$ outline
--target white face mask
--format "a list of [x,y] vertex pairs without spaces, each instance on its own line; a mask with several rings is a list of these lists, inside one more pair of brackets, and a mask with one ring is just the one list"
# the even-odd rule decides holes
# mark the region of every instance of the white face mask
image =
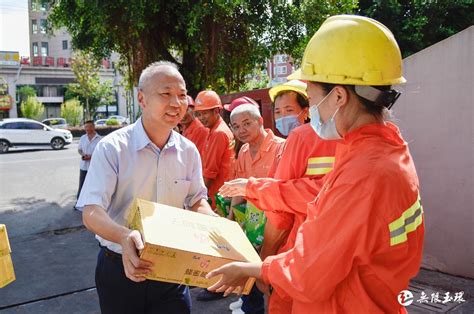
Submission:
[[336,128],[335,117],[339,109],[337,109],[331,118],[327,122],[323,123],[320,116],[318,107],[321,105],[332,92],[332,90],[316,105],[310,107],[311,119],[310,123],[312,127],[319,137],[325,140],[337,140],[343,138],[339,134]]

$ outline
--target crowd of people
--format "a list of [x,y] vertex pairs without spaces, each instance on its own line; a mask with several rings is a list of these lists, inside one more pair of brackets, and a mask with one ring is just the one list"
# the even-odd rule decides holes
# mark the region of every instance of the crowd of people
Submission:
[[[200,91],[194,100],[187,93],[185,82],[176,65],[166,62],[154,62],[141,73],[137,96],[143,113],[138,121],[107,136],[98,143],[76,206],[83,211],[84,225],[96,235],[101,247],[96,270],[96,281],[102,313],[189,313],[192,307],[187,286],[145,280],[152,264],[139,258],[137,251],[144,247],[139,231],[128,229],[125,224],[126,212],[136,197],[214,216],[218,213],[239,222],[262,259],[261,263],[230,263],[210,272],[207,277],[221,276],[216,284],[199,292],[198,301],[215,300],[240,291],[248,277],[255,277],[258,281],[249,294],[230,304],[231,313],[344,313],[403,313],[406,309],[396,301],[398,293],[407,288],[409,280],[417,273],[420,266],[424,232],[423,215],[416,172],[407,145],[396,126],[388,120],[388,113],[400,94],[391,86],[404,83],[399,48],[390,30],[375,20],[359,16],[341,15],[328,18],[309,42],[303,57],[301,69],[289,76],[290,80],[269,90],[276,130],[265,129],[259,103],[250,97],[240,97],[225,105],[213,90]],[[222,202],[221,198],[227,198],[228,211],[217,211]],[[99,140],[90,133],[85,142]],[[268,306],[265,310],[264,294],[268,295]],[[93,155],[83,149],[82,156]],[[254,223],[249,223],[249,212]]]

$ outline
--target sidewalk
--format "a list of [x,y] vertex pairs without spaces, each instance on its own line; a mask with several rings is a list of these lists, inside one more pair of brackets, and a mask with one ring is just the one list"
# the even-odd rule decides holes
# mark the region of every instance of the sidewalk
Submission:
[[[11,237],[12,256],[17,280],[0,290],[0,314],[15,313],[100,313],[97,294],[95,289],[94,274],[97,254],[99,249],[97,243],[92,234],[81,226],[76,226],[53,231],[47,231],[31,235]],[[208,302],[199,302],[194,298],[200,289],[196,288],[191,290],[193,301],[192,313],[207,313],[211,314],[230,313],[227,305],[237,300],[238,296],[231,296],[225,299]],[[72,216],[81,214],[71,211]]]
[[[98,299],[95,289],[94,272],[98,247],[93,235],[79,225],[52,231],[46,231],[30,235],[20,235],[11,237],[12,254],[17,280],[0,291],[0,313],[99,313]],[[457,277],[437,272],[422,269],[419,274],[411,283],[410,290],[414,295],[414,302],[406,308],[410,314],[433,313],[474,313],[474,280]],[[194,299],[200,289],[190,289],[193,296],[193,306],[192,313],[203,314],[232,313],[227,309],[230,303],[237,300],[236,296],[209,302],[199,302]],[[460,303],[433,304],[427,303],[421,305],[418,301],[422,292],[429,296],[434,292],[439,292],[440,300],[445,292],[450,292],[452,296],[461,291],[466,302]],[[72,221],[80,222],[79,213],[71,211]]]

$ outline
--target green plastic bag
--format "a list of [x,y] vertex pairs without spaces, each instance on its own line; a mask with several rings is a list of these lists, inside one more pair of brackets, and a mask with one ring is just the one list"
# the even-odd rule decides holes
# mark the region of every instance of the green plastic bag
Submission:
[[247,207],[246,208],[246,203],[239,203],[241,204],[237,204],[232,207],[232,212],[233,210],[235,220],[239,225],[244,226],[245,221],[246,217],[245,215]]
[[228,216],[230,211],[231,199],[229,198],[225,198],[221,195],[220,194],[216,194],[215,197],[216,205],[216,209],[219,215],[223,217],[227,217]]
[[255,205],[248,201],[247,204],[247,209],[245,213],[245,220],[244,231],[247,237],[252,244],[256,247],[261,245],[263,241],[264,230],[266,221],[266,217],[263,211],[259,210]]

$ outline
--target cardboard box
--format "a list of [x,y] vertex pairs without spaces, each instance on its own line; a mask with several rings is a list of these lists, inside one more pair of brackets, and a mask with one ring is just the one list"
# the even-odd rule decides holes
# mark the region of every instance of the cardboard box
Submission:
[[5,286],[12,282],[16,279],[14,272],[13,265],[11,258],[11,249],[8,238],[7,230],[5,225],[0,224],[0,288]]
[[[130,210],[128,218],[129,228],[139,230],[145,243],[145,247],[140,254],[140,258],[154,262],[153,273],[147,276],[147,279],[207,288],[218,281],[219,277],[210,280],[205,278],[208,272],[232,261],[255,262],[261,261],[259,256],[237,223],[221,217],[213,217],[165,205],[137,199]],[[244,288],[243,294],[249,294],[256,278],[249,278]]]

